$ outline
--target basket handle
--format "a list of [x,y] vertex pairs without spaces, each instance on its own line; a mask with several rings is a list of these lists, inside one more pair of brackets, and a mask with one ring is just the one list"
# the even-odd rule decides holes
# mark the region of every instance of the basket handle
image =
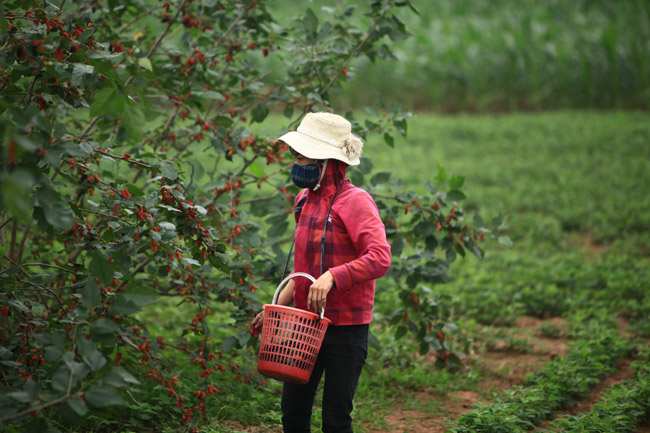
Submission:
[[[281,281],[277,288],[275,292],[272,300],[272,304],[277,304],[280,292],[283,287],[287,282],[295,277],[300,276],[308,278],[312,283],[317,282],[315,278],[309,274],[301,272],[296,272],[289,275]],[[324,317],[324,308],[321,309],[320,316],[321,321]]]

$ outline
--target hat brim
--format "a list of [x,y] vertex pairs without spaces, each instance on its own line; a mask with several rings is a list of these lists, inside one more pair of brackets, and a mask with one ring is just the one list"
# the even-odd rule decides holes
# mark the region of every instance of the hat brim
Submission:
[[298,153],[308,158],[321,160],[326,159],[335,159],[346,163],[351,166],[359,165],[360,161],[359,156],[355,159],[349,159],[343,152],[341,148],[331,144],[311,137],[296,131],[290,131],[279,138],[279,140],[284,142]]

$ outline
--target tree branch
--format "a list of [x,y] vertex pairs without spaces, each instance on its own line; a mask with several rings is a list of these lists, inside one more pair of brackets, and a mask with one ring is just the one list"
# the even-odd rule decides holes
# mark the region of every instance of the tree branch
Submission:
[[[78,329],[78,324],[75,323],[74,328],[74,333],[72,339],[72,353],[76,353],[76,345],[77,347],[76,341]],[[66,395],[70,395],[70,394],[72,387],[74,375],[74,369],[72,366],[70,369],[70,376],[67,388]],[[74,366],[74,363],[71,365]]]
[[9,218],[1,224],[0,225],[0,230],[2,230],[2,228],[13,220],[15,219],[15,217],[11,217]]
[[31,227],[31,222],[26,225],[26,226],[23,233],[22,239],[21,239],[18,251],[17,257],[17,261],[20,262],[22,258],[23,252],[24,254],[26,240]]
[[[62,312],[65,308],[62,301],[53,289],[44,286],[40,286],[35,284],[28,281],[25,283],[36,289],[43,290],[49,292],[55,299],[59,305]],[[28,288],[20,288],[17,290],[31,290]]]
[[[171,27],[176,21],[182,11],[183,11],[188,0],[184,0],[177,10],[173,18],[169,20],[165,29],[159,36],[156,40],[151,48],[145,57],[146,58],[150,59],[158,48],[158,47],[169,31]],[[125,82],[124,87],[126,87],[132,82],[136,75],[133,75]]]
[[143,12],[137,16],[130,22],[124,25],[116,32],[118,35],[125,31],[127,29],[132,25],[136,23],[138,20],[144,16],[147,16],[151,14],[154,10],[159,9],[159,6],[156,6],[152,8]]
[[[165,29],[161,35],[157,39],[152,47],[145,57],[150,58],[154,54],[163,38],[165,37],[173,23],[174,23],[184,8],[188,0],[184,0],[182,5],[178,9],[173,19],[169,21]],[[99,120],[100,116],[96,116],[98,117],[93,118],[91,122],[81,135],[76,138],[80,139],[85,138],[91,131],[94,127],[98,120]],[[136,75],[132,75],[124,84],[125,89],[132,82]]]
[[99,120],[100,116],[96,116],[96,117],[92,119],[90,123],[84,130],[77,138],[80,140],[84,138],[89,135],[89,134]]
[[104,151],[99,150],[95,150],[95,152],[112,158],[116,160],[122,160],[127,162],[131,164],[135,164],[142,167],[152,169],[151,165],[135,160],[128,159],[124,159],[124,157],[117,156]]
[[[131,277],[136,275],[144,269],[146,265],[147,265],[151,262],[151,258],[146,258],[130,273]],[[126,286],[127,282],[123,281],[117,289],[116,287],[116,291],[118,291],[122,289]]]
[[80,253],[84,251],[85,247],[83,246],[79,246],[67,257],[66,262],[67,263],[73,263],[79,255]]
[[[338,76],[340,75],[350,62],[367,42],[370,37],[374,32],[379,22],[382,21],[389,9],[385,9],[381,16],[374,20],[370,28],[362,40],[344,62],[339,70],[331,76],[330,80],[324,88],[319,92],[319,96],[323,97],[335,81]],[[301,120],[304,115],[311,109],[311,105],[308,104],[302,111],[298,118],[288,125],[288,129],[290,129]]]
[[38,75],[34,75],[34,77],[27,100],[25,107],[29,105],[31,101],[35,85]]
[[15,260],[15,251],[16,243],[17,231],[17,227],[18,221],[14,219],[12,226],[10,245],[9,255],[12,260]]
[[130,221],[120,217],[95,211],[83,208],[78,208],[79,211],[85,212],[105,217],[107,218],[119,220],[124,222],[128,224]]
[[76,274],[76,271],[71,270],[55,265],[48,264],[42,263],[24,263],[24,264],[19,265],[23,267],[34,266],[38,266],[42,267],[53,268],[66,272],[73,274]]
[[73,394],[67,394],[59,398],[35,407],[25,409],[23,411],[0,418],[0,422],[3,422],[22,417],[28,415],[33,412],[37,412],[47,408],[64,402],[70,399],[83,395],[83,390]]
[[259,155],[257,154],[256,154],[249,160],[247,160],[241,170],[235,176],[235,177],[239,177],[243,175],[244,171],[257,159]]

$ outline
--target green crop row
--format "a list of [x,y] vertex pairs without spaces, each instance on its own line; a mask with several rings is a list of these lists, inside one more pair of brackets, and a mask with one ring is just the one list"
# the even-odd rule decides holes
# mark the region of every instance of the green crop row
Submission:
[[619,359],[631,352],[630,341],[620,338],[615,327],[599,325],[595,322],[591,322],[583,327],[580,337],[575,341],[567,354],[561,358],[557,358],[543,367],[540,371],[529,377],[524,386],[514,388],[491,404],[478,404],[474,410],[460,417],[446,433],[519,433],[533,428],[535,424],[550,417],[553,412],[585,395],[593,385],[615,368]]
[[566,433],[591,432],[612,432],[623,433],[636,431],[638,425],[646,416],[650,407],[650,365],[646,361],[638,364],[638,369],[634,379],[612,386],[601,398],[591,411],[575,416],[570,416],[559,418],[553,422],[553,430],[558,429]]

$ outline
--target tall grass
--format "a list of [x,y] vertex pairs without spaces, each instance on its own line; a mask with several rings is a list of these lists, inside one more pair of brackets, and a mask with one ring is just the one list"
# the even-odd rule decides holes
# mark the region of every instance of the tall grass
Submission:
[[[650,3],[644,0],[626,0],[615,2],[604,0],[546,0],[411,0],[421,13],[419,17],[406,8],[401,8],[398,14],[413,35],[410,39],[390,43],[398,59],[394,62],[361,60],[349,72],[350,81],[336,97],[337,105],[357,106],[361,103],[374,103],[377,93],[389,103],[395,101],[422,109],[433,109],[445,111],[535,109],[571,107],[626,108],[649,108],[650,103]],[[321,8],[331,2],[316,0],[297,7],[286,0],[276,0],[273,5],[283,25],[293,25],[286,18],[302,12],[309,6],[324,19],[328,17]]]

